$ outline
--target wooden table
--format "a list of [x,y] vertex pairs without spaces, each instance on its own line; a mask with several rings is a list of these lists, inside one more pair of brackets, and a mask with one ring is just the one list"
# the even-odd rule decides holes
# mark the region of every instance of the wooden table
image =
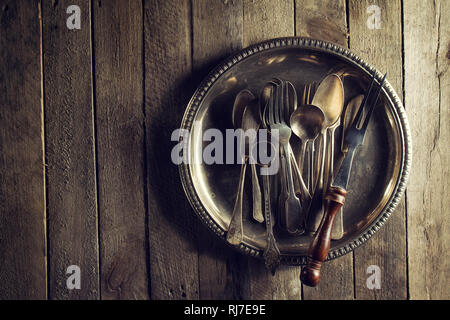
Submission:
[[[101,0],[9,1],[0,2],[0,299],[7,299],[299,299],[449,299],[449,139],[449,65],[450,1],[313,0],[151,0],[145,1]],[[350,49],[388,75],[389,80],[403,100],[410,122],[414,151],[412,168],[406,195],[389,221],[366,245],[325,265],[323,280],[317,288],[301,287],[298,267],[282,267],[273,278],[260,261],[245,257],[223,245],[199,223],[186,200],[176,166],[170,162],[171,132],[179,126],[186,105],[195,88],[214,65],[241,48],[265,39],[294,35],[312,37],[333,42]],[[81,289],[68,290],[66,269],[71,265],[79,265],[81,272]],[[82,29],[69,30],[66,23],[71,14],[66,13],[68,5],[79,5]],[[381,269],[381,289],[367,289],[368,268],[375,264]],[[370,23],[378,14],[381,25]]]

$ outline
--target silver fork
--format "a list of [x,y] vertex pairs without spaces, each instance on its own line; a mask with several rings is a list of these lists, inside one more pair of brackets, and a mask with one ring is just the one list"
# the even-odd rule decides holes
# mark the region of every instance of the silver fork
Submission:
[[289,106],[290,90],[295,90],[290,82],[285,81],[281,81],[278,85],[273,87],[267,107],[270,108],[265,112],[266,122],[269,126],[272,133],[278,131],[279,136],[280,156],[280,165],[281,191],[279,201],[280,222],[281,226],[285,228],[288,233],[295,235],[304,233],[305,229],[305,221],[301,204],[299,198],[296,196],[293,181],[290,150],[289,140],[291,135],[291,128],[286,124],[285,115]]

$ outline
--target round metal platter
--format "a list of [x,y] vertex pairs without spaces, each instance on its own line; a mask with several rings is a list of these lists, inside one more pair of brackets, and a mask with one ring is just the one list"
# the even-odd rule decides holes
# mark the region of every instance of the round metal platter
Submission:
[[[266,82],[275,77],[292,82],[300,99],[304,84],[321,81],[330,72],[342,72],[345,96],[345,106],[350,99],[366,91],[374,68],[348,50],[326,42],[312,39],[292,37],[270,40],[247,48],[225,61],[212,71],[195,92],[186,110],[181,127],[189,131],[189,152],[185,156],[190,162],[179,165],[180,173],[185,193],[198,217],[219,237],[224,239],[229,225],[237,191],[240,169],[240,164],[206,164],[201,161],[204,147],[212,142],[202,140],[205,129],[215,128],[224,133],[226,129],[232,128],[232,109],[235,97],[240,90],[248,89],[257,97]],[[389,82],[385,81],[378,104],[371,119],[364,144],[356,151],[348,188],[348,194],[343,212],[343,235],[341,239],[332,241],[327,259],[333,259],[349,252],[369,239],[386,221],[402,197],[410,167],[411,151],[409,128],[402,103]],[[249,255],[260,257],[266,245],[265,223],[258,223],[251,218],[251,178],[247,175],[245,185],[243,216],[244,220],[244,240],[237,248]],[[275,232],[282,257],[282,261],[287,264],[305,264],[311,235],[288,236]],[[293,135],[290,140],[294,150],[298,150],[299,140]],[[376,78],[379,82],[383,75],[377,71]]]

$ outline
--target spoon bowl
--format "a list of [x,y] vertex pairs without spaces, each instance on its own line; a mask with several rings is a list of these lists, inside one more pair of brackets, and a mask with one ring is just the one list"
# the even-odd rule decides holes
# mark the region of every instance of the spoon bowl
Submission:
[[335,123],[339,118],[342,112],[344,99],[344,90],[342,81],[340,77],[335,74],[331,74],[324,78],[317,89],[316,93],[315,93],[311,104],[321,109],[325,116],[324,129]]
[[322,130],[325,118],[323,111],[319,108],[313,105],[304,105],[295,110],[292,114],[290,118],[290,125],[292,130],[302,141],[304,143],[309,140],[315,139]]
[[[314,141],[318,135],[323,129],[324,124],[325,116],[321,109],[313,105],[309,104],[305,104],[295,110],[292,114],[290,118],[290,125],[292,130],[297,137],[301,139],[301,148],[299,157],[298,166],[301,173],[303,171],[304,161],[307,146],[309,141]],[[311,181],[312,168],[310,163],[309,168],[308,181]]]
[[246,107],[251,101],[255,100],[255,97],[252,92],[246,89],[241,91],[237,94],[233,107],[232,114],[232,122],[235,129],[240,128],[241,128],[242,124],[243,117]]

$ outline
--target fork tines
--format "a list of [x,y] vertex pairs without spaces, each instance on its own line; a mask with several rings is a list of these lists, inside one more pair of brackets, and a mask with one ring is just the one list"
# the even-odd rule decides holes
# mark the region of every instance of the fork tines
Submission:
[[[358,111],[352,126],[356,127],[361,122],[362,118],[362,113],[366,105],[368,100],[371,99],[370,94],[371,96],[372,89],[375,82],[376,74],[375,70],[372,75],[371,82],[368,90],[364,97],[364,98]],[[376,105],[384,82],[386,77],[387,73],[385,73],[376,92],[372,103],[370,103],[364,122],[360,129],[363,133],[366,130],[371,116]]]

